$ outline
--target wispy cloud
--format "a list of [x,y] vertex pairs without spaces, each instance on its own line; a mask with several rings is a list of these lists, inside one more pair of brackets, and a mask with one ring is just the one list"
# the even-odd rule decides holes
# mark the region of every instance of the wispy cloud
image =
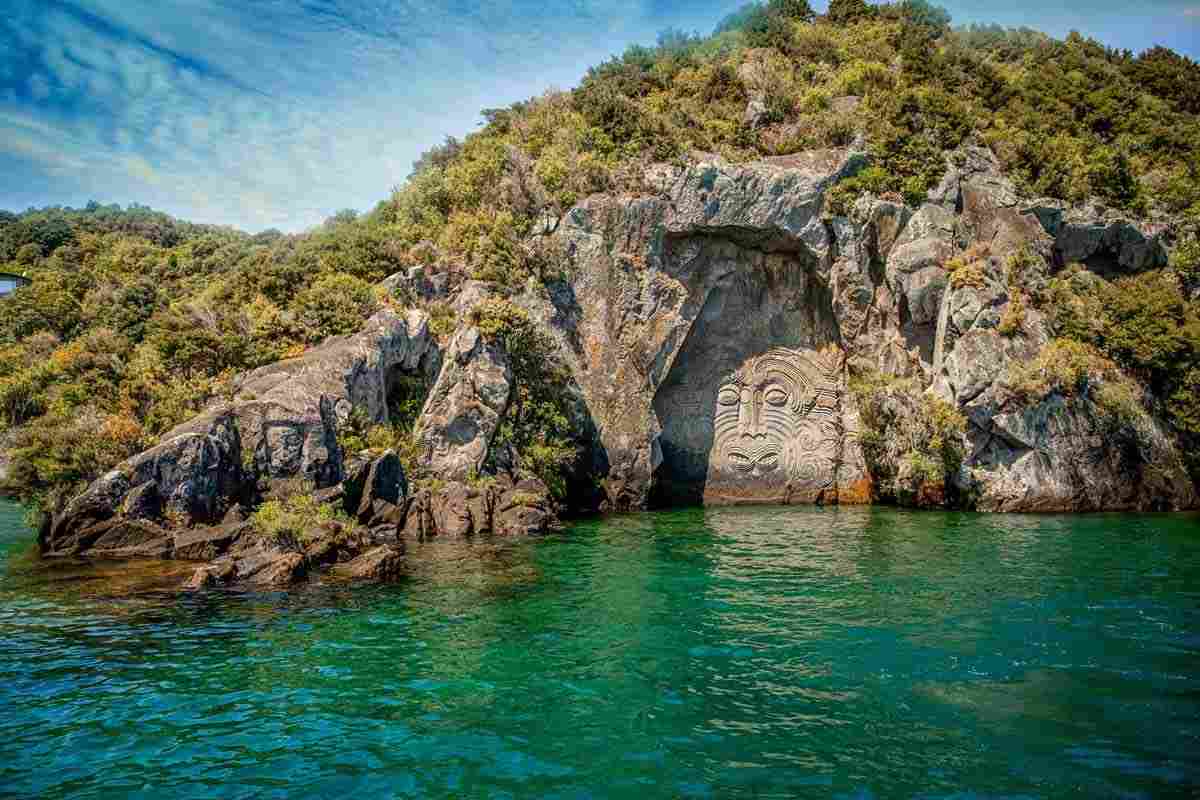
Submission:
[[[48,203],[56,192],[107,200],[148,202],[195,218],[252,227],[308,227],[341,207],[368,207],[404,178],[415,155],[446,134],[467,132],[475,123],[479,108],[519,99],[553,84],[572,84],[590,63],[672,21],[642,0],[586,0],[538,5],[512,0],[479,5],[408,0],[193,0],[18,0],[0,23],[0,37],[11,44],[0,56],[0,159],[41,183]],[[26,182],[0,191],[0,206],[35,201],[39,193]]]

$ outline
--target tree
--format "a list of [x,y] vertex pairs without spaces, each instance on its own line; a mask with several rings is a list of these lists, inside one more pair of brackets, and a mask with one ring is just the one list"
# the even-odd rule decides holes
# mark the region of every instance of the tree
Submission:
[[904,0],[900,5],[900,16],[908,22],[938,31],[945,30],[950,27],[950,12],[940,6],[935,6],[925,0]]
[[318,342],[329,336],[351,333],[359,329],[367,318],[378,310],[378,302],[370,284],[352,275],[333,273],[321,277],[299,293],[293,305],[293,309],[299,321],[305,328],[305,334],[310,342]]
[[805,22],[811,22],[816,15],[807,0],[770,0],[767,6],[768,14],[784,18]]
[[1186,57],[1161,46],[1155,46],[1129,62],[1124,71],[1141,87],[1158,97],[1162,98],[1173,104],[1178,111],[1195,114],[1200,112],[1200,64]]
[[904,71],[915,81],[928,81],[935,73],[936,35],[933,29],[926,26],[907,23],[902,27],[900,49]]
[[836,24],[843,25],[850,24],[873,16],[875,10],[863,0],[830,0],[828,11],[826,15],[828,19]]

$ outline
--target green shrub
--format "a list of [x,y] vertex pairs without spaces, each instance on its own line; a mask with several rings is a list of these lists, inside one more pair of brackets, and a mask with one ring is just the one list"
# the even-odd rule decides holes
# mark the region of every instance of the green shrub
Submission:
[[1168,397],[1167,406],[1170,420],[1178,428],[1191,434],[1200,434],[1200,366],[1191,366],[1173,381],[1174,389]]
[[978,260],[969,260],[964,256],[960,255],[950,259],[943,265],[950,276],[950,284],[953,289],[960,289],[969,287],[982,288],[987,285],[987,275],[985,262]]
[[1102,334],[1103,349],[1113,358],[1130,369],[1147,373],[1159,387],[1169,383],[1181,365],[1191,364],[1200,354],[1200,314],[1195,302],[1189,302],[1183,295],[1177,280],[1167,271],[1155,271],[1120,279],[1104,287],[1102,294],[1107,323]]
[[1016,393],[1029,399],[1039,399],[1053,392],[1058,392],[1070,397],[1085,393],[1090,385],[1099,381],[1120,377],[1116,365],[1093,346],[1069,339],[1055,339],[1045,345],[1034,359],[1028,362],[1014,361],[1010,366],[1006,382]]
[[354,522],[331,503],[318,503],[309,490],[302,490],[282,499],[271,499],[263,502],[249,518],[255,531],[266,539],[276,541],[291,538],[303,543],[317,536],[333,522],[352,529]]
[[826,194],[826,212],[838,216],[848,215],[856,200],[864,194],[882,195],[891,191],[895,185],[895,178],[879,165],[870,165],[853,176],[839,182]]
[[874,14],[874,8],[866,3],[865,0],[830,0],[826,16],[832,23],[842,25],[851,24],[862,20],[871,18]]
[[322,275],[297,295],[291,309],[299,323],[303,326],[305,338],[311,342],[318,342],[330,336],[357,332],[367,319],[379,309],[379,303],[371,285],[359,278],[343,273]]
[[1047,314],[1056,335],[1082,342],[1095,343],[1101,341],[1104,328],[1108,324],[1106,308],[1103,298],[1104,281],[1078,264],[1070,265],[1059,274],[1049,280],[1038,301],[1039,308]]
[[966,420],[955,406],[921,389],[915,381],[890,377],[875,373],[854,375],[848,386],[859,410],[861,427],[859,441],[876,486],[885,498],[901,499],[915,488],[901,483],[902,477],[945,489],[952,486],[952,476],[961,469]]
[[1110,431],[1116,432],[1129,431],[1137,431],[1144,422],[1148,420],[1149,416],[1143,404],[1136,386],[1132,381],[1118,378],[1104,382],[1097,387],[1093,397],[1102,419]]
[[569,374],[558,358],[555,343],[540,330],[525,310],[505,299],[489,298],[471,310],[471,321],[485,339],[501,344],[511,360],[514,378],[514,389],[509,407],[493,441],[493,448],[512,447],[518,454],[521,466],[543,480],[557,497],[564,497],[566,490],[565,474],[579,456],[571,421]]
[[997,329],[1000,334],[1006,337],[1013,337],[1023,333],[1027,317],[1026,304],[1023,292],[1019,291],[1012,293],[999,322]]
[[1179,277],[1181,282],[1186,286],[1193,287],[1200,285],[1200,236],[1195,233],[1189,233],[1177,246],[1171,254],[1170,261],[1170,267]]
[[455,331],[458,323],[457,316],[452,305],[444,301],[438,301],[431,304],[427,310],[430,316],[429,325],[430,332],[440,339],[445,339]]

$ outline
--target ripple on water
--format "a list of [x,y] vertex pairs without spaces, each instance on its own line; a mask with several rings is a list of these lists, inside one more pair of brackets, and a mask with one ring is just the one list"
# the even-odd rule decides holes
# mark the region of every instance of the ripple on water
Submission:
[[372,588],[332,582],[292,593],[177,596],[172,590],[187,565],[42,564],[13,507],[0,507],[0,795],[22,797],[326,797],[352,793],[388,797],[952,797],[1194,796],[1200,786],[1200,533],[1196,516],[996,517],[867,509],[698,509],[588,521],[545,540],[438,544],[396,585]]

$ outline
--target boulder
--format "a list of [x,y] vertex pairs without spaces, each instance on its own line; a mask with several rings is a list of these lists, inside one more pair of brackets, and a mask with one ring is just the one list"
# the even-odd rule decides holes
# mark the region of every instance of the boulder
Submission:
[[361,499],[353,514],[364,524],[386,511],[387,507],[395,507],[403,501],[407,493],[407,483],[403,468],[397,455],[394,451],[389,450],[371,462],[365,476],[362,488],[359,493]]
[[415,433],[422,446],[421,463],[425,469],[446,480],[462,480],[482,473],[496,431],[508,406],[513,384],[513,375],[508,356],[499,345],[488,342],[474,326],[458,330],[450,343],[444,365],[427,399]]
[[379,581],[391,580],[399,576],[404,566],[404,550],[395,545],[381,545],[361,555],[338,568],[338,572],[352,578]]
[[307,572],[308,563],[303,554],[282,543],[259,541],[254,547],[235,559],[233,563],[235,580],[254,586],[265,587],[285,587],[303,578]]
[[1110,276],[1164,267],[1169,260],[1165,242],[1170,230],[1163,224],[1138,222],[1098,206],[1072,207],[1057,201],[1042,200],[1029,205],[1028,212],[1035,217],[1052,240],[1055,263],[1059,266],[1074,262],[1086,264],[1093,272]]
[[232,522],[217,526],[176,532],[173,537],[173,557],[180,560],[211,561],[225,553],[240,538],[249,533],[252,528],[251,524],[246,522]]
[[198,567],[183,585],[183,589],[192,591],[219,586],[228,583],[235,577],[236,571],[232,560],[225,559],[216,563]]
[[243,576],[248,583],[255,586],[275,588],[285,588],[294,584],[304,578],[307,573],[307,561],[301,553],[290,552],[280,556],[248,576]]

